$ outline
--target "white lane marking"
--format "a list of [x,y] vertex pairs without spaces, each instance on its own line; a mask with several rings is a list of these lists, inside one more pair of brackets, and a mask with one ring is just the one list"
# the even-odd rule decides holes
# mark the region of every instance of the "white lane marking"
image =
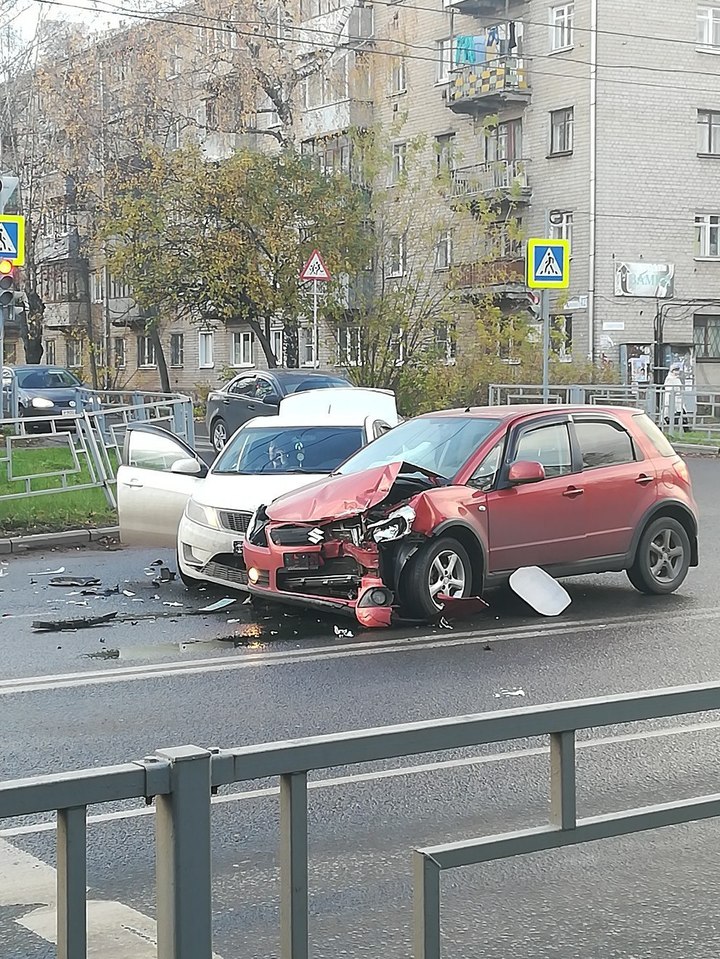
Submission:
[[[15,920],[21,926],[50,943],[57,944],[56,920],[56,871],[44,862],[0,839],[0,906],[27,906],[29,910]],[[157,959],[156,926],[154,920],[119,902],[101,901],[88,901],[88,959]]]
[[[549,748],[544,746],[527,748],[408,766],[404,766],[336,777],[308,781],[308,790],[332,788],[387,779],[401,778],[435,771],[485,765],[522,759],[533,758],[549,754]],[[720,730],[720,721],[697,723],[577,741],[576,750],[591,749],[649,740],[666,738],[694,733]],[[155,815],[154,806],[144,806],[137,809],[123,810],[87,816],[88,825],[92,825],[138,818]],[[211,802],[217,805],[265,798],[279,795],[279,787],[266,787],[211,797]],[[0,838],[9,838],[56,831],[55,821],[29,824],[0,830]]]
[[[516,627],[497,634],[472,632],[463,632],[441,638],[436,635],[342,645],[338,648],[323,646],[292,652],[265,653],[252,658],[226,657],[138,666],[87,672],[18,678],[0,682],[0,696],[94,685],[102,685],[175,676],[231,671],[275,665],[282,665],[387,653],[406,652],[526,639],[539,639],[598,631],[602,629],[647,624],[647,616],[612,620],[606,624],[596,621],[581,621],[546,627]],[[684,624],[689,622],[720,619],[720,612],[713,610],[662,619],[664,627],[673,622]]]

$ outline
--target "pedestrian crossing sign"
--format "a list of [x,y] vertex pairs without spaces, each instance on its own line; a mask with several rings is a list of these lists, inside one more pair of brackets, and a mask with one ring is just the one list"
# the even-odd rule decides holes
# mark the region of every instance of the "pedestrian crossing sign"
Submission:
[[25,220],[24,216],[0,215],[0,260],[8,260],[15,266],[22,266],[25,262]]
[[553,240],[532,238],[528,240],[527,249],[527,286],[532,289],[565,289],[569,287],[570,246],[569,240]]

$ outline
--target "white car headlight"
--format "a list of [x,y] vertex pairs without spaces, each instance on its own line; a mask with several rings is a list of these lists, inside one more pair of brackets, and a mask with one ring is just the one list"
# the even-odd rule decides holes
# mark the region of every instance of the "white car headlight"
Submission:
[[219,520],[218,511],[213,507],[201,505],[191,498],[188,502],[186,508],[186,515],[188,519],[201,525],[216,529],[220,529],[221,525]]
[[390,542],[405,536],[410,532],[416,515],[412,507],[406,505],[393,512],[385,519],[369,527],[372,537],[376,543]]
[[40,409],[50,409],[54,407],[54,402],[46,398],[40,397],[36,397],[31,400],[32,407]]

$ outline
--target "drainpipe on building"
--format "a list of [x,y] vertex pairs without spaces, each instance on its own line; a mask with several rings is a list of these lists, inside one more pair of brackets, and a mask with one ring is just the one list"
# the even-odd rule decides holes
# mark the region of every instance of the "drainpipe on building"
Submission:
[[593,364],[595,359],[595,343],[596,255],[597,229],[597,94],[598,0],[591,0],[590,63],[590,131],[589,135],[590,157],[589,181],[590,185],[589,213],[590,217],[589,230],[589,268],[588,309],[589,359]]

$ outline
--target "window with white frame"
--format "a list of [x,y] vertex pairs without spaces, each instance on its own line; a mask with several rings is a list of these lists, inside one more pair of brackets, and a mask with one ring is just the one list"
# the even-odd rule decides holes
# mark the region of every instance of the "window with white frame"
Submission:
[[570,107],[550,112],[551,129],[550,134],[550,155],[572,153],[574,144],[574,107]]
[[441,84],[449,82],[451,72],[453,68],[453,56],[455,44],[454,38],[445,38],[436,41],[436,83]]
[[203,331],[199,333],[199,368],[212,368],[214,365],[214,334],[209,331]]
[[697,122],[698,142],[697,149],[699,154],[720,156],[720,111],[708,110],[698,110],[697,117]]
[[437,167],[436,171],[438,176],[451,174],[455,168],[455,134],[443,134],[435,137],[435,146],[437,161]]
[[452,265],[452,231],[447,229],[438,234],[436,245],[435,268],[437,271],[449,270]]
[[406,143],[395,143],[392,147],[392,157],[391,180],[392,184],[397,184],[400,180],[406,168],[407,147]]
[[696,214],[695,219],[695,256],[705,258],[720,258],[720,214]]
[[403,277],[406,271],[406,244],[404,235],[396,235],[389,238],[388,261],[388,277]]
[[156,359],[155,346],[150,336],[146,335],[137,337],[137,361],[138,367],[156,367]]
[[170,340],[170,363],[171,367],[180,368],[184,366],[184,333],[171,333]]
[[175,150],[180,148],[182,140],[181,122],[179,119],[171,122],[168,137],[169,148]]
[[272,329],[270,335],[270,343],[271,349],[276,360],[279,365],[282,365],[284,358],[284,333],[283,329]]
[[362,362],[362,354],[361,350],[362,340],[362,334],[361,327],[356,325],[344,325],[339,328],[338,335],[338,360],[340,364],[348,366],[359,366]]
[[702,47],[712,49],[720,48],[720,7],[716,7],[703,5],[698,7],[697,14],[697,42]]
[[170,51],[168,59],[168,79],[172,79],[180,75],[181,65],[180,45],[176,43]]
[[572,241],[573,215],[572,211],[552,210],[549,217],[550,223],[551,239]]
[[98,270],[90,274],[91,302],[96,303],[100,303],[104,301],[104,270]]
[[316,366],[315,353],[315,346],[314,329],[311,327],[304,327],[299,330],[300,338],[300,362],[303,367]]
[[120,369],[125,368],[126,364],[126,340],[122,337],[113,337],[113,358],[115,368]]
[[243,367],[250,367],[254,365],[253,355],[254,349],[254,336],[252,331],[241,331],[232,333],[232,362],[234,366]]
[[405,347],[406,339],[405,330],[401,328],[394,328],[391,334],[389,346],[389,352],[395,355],[395,365],[400,366],[404,364],[405,358]]
[[131,291],[129,283],[121,278],[114,276],[110,276],[110,298],[115,299],[125,299],[130,297]]
[[390,88],[391,94],[401,94],[407,91],[406,61],[402,58],[395,58],[392,63],[391,69]]
[[574,7],[574,2],[567,2],[550,8],[550,22],[551,40],[550,47],[552,52],[570,49],[573,45]]
[[48,365],[54,366],[57,362],[56,355],[56,339],[46,339],[43,344],[44,353],[43,354],[44,362]]
[[435,325],[434,332],[434,339],[435,347],[439,355],[446,363],[451,364],[455,362],[456,356],[456,327],[455,323],[447,322],[440,322]]
[[71,337],[66,340],[66,364],[69,369],[76,369],[82,367],[83,344],[81,339]]
[[208,131],[217,131],[219,128],[219,110],[217,97],[211,97],[205,100],[205,126]]

